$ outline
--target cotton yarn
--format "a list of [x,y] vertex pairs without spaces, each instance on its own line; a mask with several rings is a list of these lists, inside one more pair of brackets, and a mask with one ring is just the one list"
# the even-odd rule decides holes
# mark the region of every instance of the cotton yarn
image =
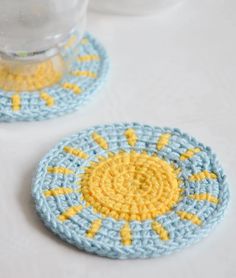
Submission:
[[64,139],[49,152],[40,163],[33,184],[33,197],[39,214],[46,225],[56,234],[66,241],[80,249],[102,256],[119,259],[155,257],[172,253],[196,242],[208,234],[217,223],[222,219],[229,200],[229,192],[225,174],[214,153],[207,147],[195,139],[177,129],[153,127],[136,123],[125,123],[99,126],[80,132]]
[[[80,43],[77,43],[75,34],[69,39],[62,52],[62,56],[66,57],[70,55],[72,51],[78,52],[78,55],[72,63],[70,71],[60,81],[58,75],[53,70],[49,60],[41,64],[35,76],[30,80],[25,80],[18,76],[14,77],[18,81],[17,88],[21,88],[21,84],[28,82],[30,91],[23,91],[19,92],[4,90],[4,82],[3,89],[0,89],[0,122],[23,121],[36,121],[43,120],[66,114],[74,111],[78,109],[98,91],[102,86],[107,76],[109,68],[109,60],[104,48],[92,35],[87,33]],[[13,77],[3,71],[1,82],[8,81]],[[42,82],[51,86],[32,91],[32,88],[41,88]],[[45,75],[50,79],[52,79],[47,81]],[[51,85],[55,80],[59,81]]]

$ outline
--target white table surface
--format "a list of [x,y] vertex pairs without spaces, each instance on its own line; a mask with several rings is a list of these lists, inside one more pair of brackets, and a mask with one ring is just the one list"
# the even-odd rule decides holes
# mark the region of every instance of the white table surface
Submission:
[[[235,140],[236,100],[236,17],[236,0],[186,0],[182,6],[162,13],[154,17],[126,17],[105,15],[90,13],[88,27],[106,46],[112,61],[112,69],[109,81],[99,95],[79,112],[61,118],[43,122],[0,124],[0,274],[1,278],[21,277],[25,278],[74,277],[78,278],[103,277],[115,278],[126,277],[155,277],[195,278],[199,277],[236,278],[236,233],[235,176],[236,154]],[[211,145],[223,164],[231,185],[231,202],[227,215],[221,224],[212,232],[210,236],[199,243],[178,253],[163,258],[146,260],[116,261],[87,254],[78,250],[63,242],[46,229],[35,213],[31,197],[31,184],[32,174],[42,156],[64,136],[94,125],[120,121],[137,121],[153,125],[178,127],[196,137],[207,145]]]

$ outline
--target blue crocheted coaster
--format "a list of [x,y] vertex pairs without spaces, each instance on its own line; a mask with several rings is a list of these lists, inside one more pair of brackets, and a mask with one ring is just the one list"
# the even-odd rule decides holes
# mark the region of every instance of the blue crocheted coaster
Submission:
[[55,233],[63,239],[81,249],[103,256],[114,258],[143,258],[164,255],[187,246],[199,240],[208,233],[223,216],[229,200],[228,188],[224,172],[210,148],[205,146],[186,134],[177,129],[153,127],[136,123],[99,126],[95,127],[66,138],[50,151],[40,163],[33,187],[33,197],[35,201],[37,210],[46,225]]
[[[53,85],[42,90],[27,92],[22,92],[18,93],[14,92],[7,92],[3,90],[0,90],[0,121],[4,121],[8,122],[13,121],[35,121],[47,119],[62,115],[76,110],[87,100],[100,89],[106,79],[109,66],[109,60],[105,50],[99,42],[90,34],[86,34],[85,38],[82,41],[82,43],[78,44],[73,48],[65,48],[63,55],[63,57],[69,55],[72,49],[78,48],[77,51],[79,53],[77,59],[73,62],[71,71],[61,80]],[[70,41],[68,43],[72,44],[74,42]]]

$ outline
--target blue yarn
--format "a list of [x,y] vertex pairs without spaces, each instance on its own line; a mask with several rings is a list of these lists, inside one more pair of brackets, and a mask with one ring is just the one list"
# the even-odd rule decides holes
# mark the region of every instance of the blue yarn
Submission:
[[[229,192],[225,174],[216,157],[210,148],[200,143],[195,139],[177,129],[153,127],[136,123],[118,124],[99,126],[75,134],[64,139],[51,150],[40,162],[33,184],[32,193],[36,208],[45,225],[64,240],[80,249],[100,255],[118,259],[155,257],[168,254],[193,244],[208,234],[223,217],[229,200]],[[182,186],[184,190],[182,198],[169,212],[155,218],[168,232],[171,239],[166,241],[162,240],[159,235],[152,230],[151,226],[152,220],[139,221],[135,220],[130,222],[132,237],[132,245],[124,246],[121,241],[120,230],[125,221],[107,217],[103,218],[101,227],[93,238],[88,238],[86,234],[93,220],[97,219],[102,217],[99,212],[95,212],[91,206],[87,206],[81,192],[75,192],[79,187],[79,177],[92,161],[98,162],[98,156],[108,157],[108,152],[118,153],[122,150],[129,152],[134,151],[138,153],[145,151],[150,155],[156,154],[160,158],[181,169],[179,178],[184,182]],[[63,222],[58,220],[58,216],[70,207],[82,205],[85,209]],[[190,176],[204,170],[216,173],[217,179],[207,179],[197,182],[189,181]],[[196,225],[189,221],[181,219],[176,211],[184,211],[194,214],[202,220],[202,225]],[[190,199],[187,195],[207,193],[218,198],[219,202],[215,204],[205,200],[199,201]],[[45,197],[44,192],[53,189],[65,186],[71,188],[73,192],[56,196]],[[137,144],[132,147],[127,142],[124,132],[130,128],[136,131],[137,137]],[[82,159],[64,151],[64,146],[70,146],[75,149],[79,149],[88,154],[88,158]],[[64,175],[48,173],[48,167],[64,167],[72,170],[75,174]],[[90,136],[95,132],[99,134],[109,143],[109,150],[104,150]],[[168,132],[171,136],[167,145],[161,150],[157,150],[156,145],[158,138]],[[200,148],[199,152],[189,159],[181,160],[180,156],[187,150],[195,147]]]
[[[82,63],[75,60],[72,66],[72,70],[86,70],[94,72],[97,76],[96,78],[82,77],[78,77],[70,75],[66,75],[59,83],[42,90],[54,98],[56,104],[52,107],[48,107],[40,97],[40,91],[28,92],[20,92],[21,104],[21,109],[18,111],[13,111],[12,106],[11,99],[15,92],[6,92],[0,89],[0,122],[27,121],[38,121],[52,118],[72,112],[78,109],[98,91],[106,80],[109,68],[109,59],[105,50],[101,44],[90,34],[87,33],[85,37],[88,41],[88,44],[78,44],[78,50],[79,56],[90,54],[94,54],[100,57],[100,61],[91,61],[86,63]],[[80,86],[82,90],[81,94],[76,95],[71,91],[63,88],[59,85],[66,82],[76,84]],[[65,57],[69,55],[71,50],[66,50],[63,54]]]

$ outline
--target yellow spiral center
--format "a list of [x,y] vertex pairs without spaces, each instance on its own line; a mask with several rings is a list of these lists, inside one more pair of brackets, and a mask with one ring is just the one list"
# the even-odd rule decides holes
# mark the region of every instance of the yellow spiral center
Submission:
[[84,199],[88,205],[93,207],[96,212],[100,213],[104,216],[114,218],[118,220],[136,220],[141,221],[154,218],[170,211],[179,201],[181,191],[176,173],[172,166],[165,161],[156,156],[151,156],[146,153],[138,153],[134,151],[130,153],[123,152],[111,155],[107,158],[100,158],[99,162],[93,162],[86,168],[81,180],[81,191]]

